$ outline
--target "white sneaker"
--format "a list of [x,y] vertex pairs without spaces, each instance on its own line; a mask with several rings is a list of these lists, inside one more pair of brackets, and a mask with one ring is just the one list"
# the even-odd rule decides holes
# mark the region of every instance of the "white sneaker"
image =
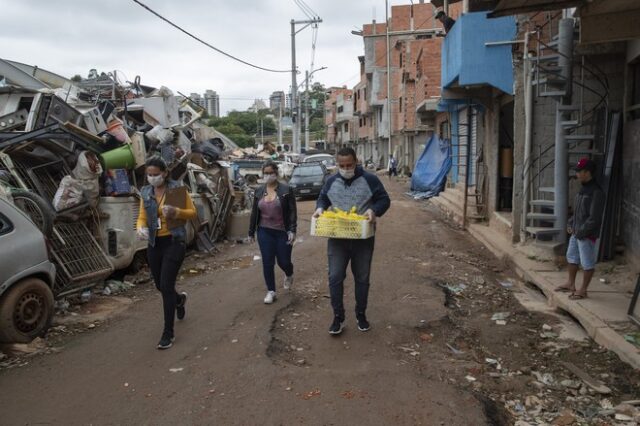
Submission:
[[276,292],[274,291],[268,291],[264,299],[264,303],[267,304],[272,304],[276,298]]
[[294,279],[293,275],[292,275],[288,277],[285,277],[283,286],[285,290],[289,290],[291,287],[293,283]]

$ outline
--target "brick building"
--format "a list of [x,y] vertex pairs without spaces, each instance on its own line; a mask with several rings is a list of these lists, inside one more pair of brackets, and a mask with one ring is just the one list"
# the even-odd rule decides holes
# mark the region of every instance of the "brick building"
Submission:
[[[364,25],[361,34],[364,44],[364,55],[358,58],[360,65],[360,80],[353,89],[353,108],[354,119],[351,126],[356,128],[351,137],[351,141],[361,159],[372,161],[380,167],[386,167],[389,151],[399,159],[399,167],[411,170],[427,141],[436,128],[437,104],[440,93],[440,54],[443,31],[440,22],[435,20],[436,9],[431,4],[421,2],[410,5],[392,6],[390,20],[390,64],[391,102],[387,98],[387,57],[386,24],[373,22]],[[330,126],[335,126],[331,114],[327,114],[328,134],[331,133]],[[391,131],[389,124],[389,115],[391,115]]]
[[325,103],[325,125],[327,129],[326,134],[326,141],[329,149],[336,149],[345,146],[352,146],[355,142],[355,130],[353,124],[355,120],[353,106],[353,91],[344,87],[332,87],[327,90],[327,99]]

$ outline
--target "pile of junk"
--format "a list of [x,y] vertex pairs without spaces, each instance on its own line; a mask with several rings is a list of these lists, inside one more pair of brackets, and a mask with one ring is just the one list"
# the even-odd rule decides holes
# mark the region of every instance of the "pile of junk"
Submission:
[[[68,79],[36,67],[0,59],[0,196],[26,213],[47,238],[51,262],[55,264],[56,274],[51,290],[56,299],[81,292],[103,282],[115,272],[128,269],[146,247],[146,242],[136,238],[135,228],[139,209],[139,189],[146,184],[144,169],[146,159],[154,155],[161,156],[168,163],[171,177],[187,186],[197,208],[198,218],[188,223],[188,244],[198,250],[213,254],[217,242],[226,237],[230,229],[237,234],[246,235],[252,196],[247,185],[236,186],[228,154],[239,148],[233,142],[200,120],[205,111],[184,96],[177,96],[165,87],[155,88],[142,85],[138,76],[134,82],[123,83],[116,73],[98,73],[91,69],[88,78]],[[0,256],[9,256],[11,247],[0,247]],[[232,223],[236,216],[242,218],[239,225]]]

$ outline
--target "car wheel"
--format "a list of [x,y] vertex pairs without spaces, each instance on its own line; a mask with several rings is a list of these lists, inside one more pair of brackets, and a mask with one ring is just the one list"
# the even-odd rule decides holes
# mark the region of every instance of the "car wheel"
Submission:
[[52,292],[48,285],[40,279],[28,278],[13,285],[3,296],[0,300],[0,342],[9,343],[29,343],[35,338],[44,334],[50,326],[54,311],[54,300]]

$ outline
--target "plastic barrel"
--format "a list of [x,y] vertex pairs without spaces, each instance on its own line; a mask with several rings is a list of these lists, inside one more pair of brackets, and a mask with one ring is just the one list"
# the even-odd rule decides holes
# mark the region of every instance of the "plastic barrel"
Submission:
[[130,145],[126,144],[111,151],[108,151],[100,155],[106,169],[133,169],[136,164],[134,154]]

